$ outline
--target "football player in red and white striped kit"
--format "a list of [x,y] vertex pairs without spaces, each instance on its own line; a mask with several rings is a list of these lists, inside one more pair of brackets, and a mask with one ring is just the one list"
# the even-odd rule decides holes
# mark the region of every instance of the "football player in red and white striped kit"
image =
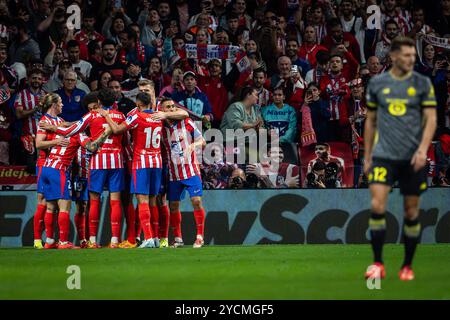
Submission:
[[[38,203],[36,211],[34,215],[34,248],[39,249],[43,249],[42,240],[42,233],[44,229],[44,218],[46,210],[46,202],[44,196],[44,191],[42,181],[40,180],[42,169],[51,148],[57,145],[64,147],[68,145],[68,141],[64,138],[60,137],[56,139],[56,134],[51,132],[47,132],[38,125],[36,137],[36,147],[38,151],[38,157],[36,165],[37,187],[37,193]],[[61,118],[57,116],[62,112],[62,102],[60,96],[54,93],[45,95],[41,100],[40,107],[43,115],[40,121],[48,123],[57,126],[65,121]]]
[[[104,142],[102,147],[91,157],[88,185],[89,193],[89,237],[88,248],[99,248],[96,238],[100,215],[100,196],[103,191],[105,183],[110,194],[111,220],[112,237],[109,248],[118,248],[120,236],[122,213],[120,193],[124,188],[124,175],[122,147],[122,135],[113,135]],[[82,132],[89,127],[92,140],[97,139],[108,125],[104,117],[94,109],[85,115],[80,120],[69,127],[65,128],[57,127],[55,133],[69,137],[79,132]],[[125,116],[120,112],[111,108],[115,101],[113,91],[108,88],[104,88],[98,94],[98,99],[99,107],[107,110],[111,118],[118,124],[125,122]],[[54,130],[50,125],[47,129]]]
[[145,239],[140,246],[140,248],[148,248],[159,247],[158,228],[158,223],[153,224],[150,217],[158,217],[158,209],[156,201],[156,197],[160,190],[161,175],[162,171],[161,142],[162,120],[169,116],[173,119],[185,119],[188,115],[186,111],[181,110],[167,114],[159,112],[155,112],[152,108],[154,104],[151,99],[151,95],[142,92],[137,95],[136,101],[139,111],[134,113],[128,117],[124,123],[118,125],[112,120],[107,112],[99,111],[103,115],[115,134],[120,134],[127,130],[131,130],[133,139],[133,155],[131,183],[131,193],[136,195],[138,202],[138,207],[139,217],[144,234]]
[[[186,190],[189,192],[194,210],[194,216],[197,228],[197,236],[193,246],[195,248],[199,248],[203,246],[204,242],[204,229],[205,213],[202,203],[202,185],[199,164],[194,151],[198,148],[204,147],[206,143],[196,125],[191,119],[187,119],[179,121],[173,121],[168,118],[163,131],[163,139],[164,145],[169,161],[169,172],[170,180],[168,190],[168,196],[170,211],[170,224],[173,229],[175,239],[172,246],[177,247],[183,245],[181,230],[181,221],[180,202],[183,198]],[[160,106],[160,110],[164,112],[173,112],[175,105],[172,99],[161,99]]]

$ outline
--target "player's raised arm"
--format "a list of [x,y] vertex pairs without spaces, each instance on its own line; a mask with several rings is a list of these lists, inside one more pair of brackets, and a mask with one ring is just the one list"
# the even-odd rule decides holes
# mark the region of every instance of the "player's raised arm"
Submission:
[[57,127],[48,123],[44,122],[40,122],[39,125],[42,129],[56,133],[63,136],[68,137],[72,136],[80,132],[82,132],[89,126],[89,122],[92,116],[91,112],[88,112],[87,114],[83,116],[80,120],[67,127]]
[[165,120],[167,119],[176,121],[179,120],[183,120],[189,117],[189,116],[188,112],[180,108],[176,108],[175,111],[171,112],[166,112],[158,111],[152,114],[151,118],[155,120]]
[[[98,109],[99,114],[103,116],[110,127],[111,127],[112,133],[116,135],[124,132],[128,129],[127,124],[125,121],[119,124],[118,124],[112,120],[107,110],[102,109]],[[129,116],[127,119],[130,118]]]

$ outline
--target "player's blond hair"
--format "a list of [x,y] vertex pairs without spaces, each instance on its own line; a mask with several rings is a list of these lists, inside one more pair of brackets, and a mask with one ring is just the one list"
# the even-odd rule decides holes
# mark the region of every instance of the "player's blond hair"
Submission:
[[39,108],[42,113],[46,113],[52,106],[54,104],[58,102],[60,98],[60,97],[58,94],[54,93],[48,93],[41,97],[39,104]]

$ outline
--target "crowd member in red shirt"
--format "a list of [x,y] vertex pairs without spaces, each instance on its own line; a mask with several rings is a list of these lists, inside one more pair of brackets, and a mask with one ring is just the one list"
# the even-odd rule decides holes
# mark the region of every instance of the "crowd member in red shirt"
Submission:
[[339,45],[343,44],[347,50],[351,52],[354,58],[359,62],[361,61],[361,56],[360,47],[355,37],[349,32],[344,32],[340,20],[338,18],[330,20],[328,23],[329,33],[323,40],[322,45],[328,48],[333,48]]
[[347,108],[345,103],[344,98],[350,94],[348,82],[354,78],[357,72],[358,64],[354,59],[350,52],[346,51],[345,46],[340,44],[337,49],[341,52],[343,52],[347,60],[347,64],[344,68],[344,62],[342,56],[339,54],[332,55],[330,59],[330,72],[322,77],[319,86],[324,98],[329,101],[331,116],[329,123],[329,127],[336,141],[346,141],[346,135],[343,128],[348,121],[348,114],[346,111]]
[[209,60],[208,66],[209,76],[203,76],[199,78],[198,85],[201,90],[207,95],[212,108],[213,118],[213,127],[219,127],[221,121],[224,113],[228,106],[228,93],[223,82],[221,78],[222,70],[222,64],[220,60],[216,59]]
[[317,52],[322,51],[329,51],[323,46],[318,44],[317,41],[316,29],[312,26],[307,26],[304,31],[303,36],[303,42],[299,49],[298,57],[305,60],[309,62],[313,68],[317,66],[316,56]]
[[82,25],[81,30],[74,35],[75,40],[77,40],[80,44],[80,58],[84,60],[89,60],[88,47],[89,42],[93,40],[95,41],[102,42],[105,40],[104,36],[96,31],[95,30],[96,17],[94,12],[87,11],[83,14]]

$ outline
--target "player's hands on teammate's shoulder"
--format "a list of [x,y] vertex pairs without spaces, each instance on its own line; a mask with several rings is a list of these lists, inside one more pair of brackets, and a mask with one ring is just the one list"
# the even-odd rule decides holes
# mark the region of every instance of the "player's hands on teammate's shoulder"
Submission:
[[57,130],[57,127],[45,121],[40,121],[39,123],[39,127],[43,129],[44,130],[48,131],[52,131],[53,132]]
[[157,121],[159,120],[161,121],[167,119],[167,114],[165,112],[157,111],[153,113],[152,112],[151,117],[152,119]]

